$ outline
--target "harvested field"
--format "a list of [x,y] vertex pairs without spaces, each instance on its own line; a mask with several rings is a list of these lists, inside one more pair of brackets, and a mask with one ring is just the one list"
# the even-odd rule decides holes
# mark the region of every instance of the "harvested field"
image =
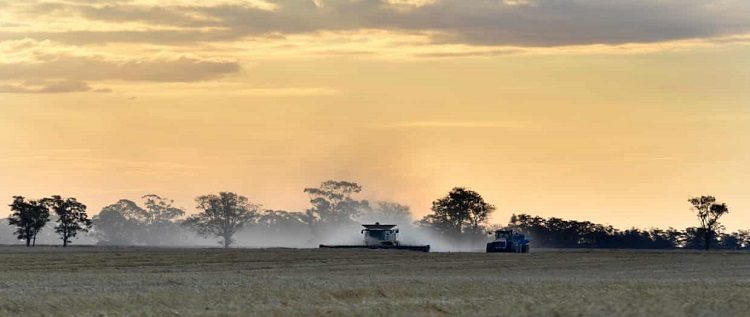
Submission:
[[378,250],[266,249],[171,249],[75,247],[68,248],[0,246],[0,316],[68,315],[73,316],[216,316],[239,315],[277,316],[295,315],[379,316],[383,315],[420,316],[465,315],[510,316],[746,316],[750,309],[750,254],[730,252],[650,251],[602,251],[596,250],[536,251],[530,254],[436,253]]

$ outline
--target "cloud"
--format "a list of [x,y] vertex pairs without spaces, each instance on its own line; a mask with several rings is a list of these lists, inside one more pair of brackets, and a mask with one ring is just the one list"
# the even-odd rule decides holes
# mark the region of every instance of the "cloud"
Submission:
[[111,89],[94,89],[85,82],[80,81],[62,80],[64,81],[59,81],[35,83],[27,83],[14,85],[12,84],[8,84],[0,85],[0,93],[35,93],[39,94],[48,93],[59,93],[82,92],[111,92]]
[[[231,0],[209,1],[187,0],[111,0],[94,2],[81,0],[42,0],[14,1],[0,0],[0,57],[0,91],[8,93],[46,93],[107,90],[88,87],[100,81],[175,82],[190,83],[217,80],[240,71],[239,61],[254,57],[373,56],[436,58],[476,57],[552,51],[556,54],[585,50],[599,52],[609,49],[618,53],[638,53],[673,47],[746,43],[750,32],[750,1],[744,0],[565,0],[280,0],[269,2],[258,0]],[[336,92],[295,88],[282,90],[245,90],[244,94],[273,96],[290,95],[326,95]],[[44,81],[44,84],[29,84],[30,81]]]
[[467,57],[483,57],[505,55],[509,55],[523,52],[523,50],[517,49],[496,49],[492,50],[483,50],[461,51],[430,52],[424,53],[420,53],[414,54],[418,57],[439,58]]
[[[740,0],[707,1],[703,0],[566,0],[357,0],[320,0],[314,1],[280,0],[273,3],[272,9],[235,2],[224,2],[214,5],[184,1],[177,5],[150,6],[140,2],[104,5],[66,4],[66,10],[75,12],[83,19],[108,23],[119,29],[11,32],[0,33],[0,39],[17,39],[25,37],[63,41],[70,43],[146,42],[167,44],[235,40],[245,37],[298,34],[331,31],[350,31],[372,29],[407,32],[431,32],[436,43],[452,43],[538,47],[596,44],[646,43],[736,35],[750,32],[750,1]],[[150,29],[128,28],[122,25],[128,22],[146,23]]]
[[106,6],[81,6],[79,12],[83,17],[88,19],[121,22],[132,22],[134,21],[145,22],[156,25],[166,25],[192,27],[210,26],[217,24],[210,17],[193,14],[188,10],[182,10],[178,8],[151,7],[132,5],[108,5]]
[[47,40],[69,44],[79,45],[117,43],[146,43],[166,45],[179,45],[205,42],[228,41],[236,40],[240,37],[236,32],[232,32],[225,30],[157,30],[144,31],[134,30],[113,30],[109,31],[87,30],[77,30],[54,32],[43,31],[27,32],[4,32],[0,31],[0,41],[22,40],[24,39]]
[[109,92],[109,89],[97,89],[90,87],[88,83],[99,81],[164,82],[190,83],[219,79],[230,74],[237,73],[240,69],[239,63],[230,60],[204,57],[164,51],[158,53],[136,52],[130,56],[102,52],[96,53],[73,46],[68,46],[48,40],[42,41],[25,39],[21,40],[0,42],[0,82],[4,82],[0,88],[0,92],[9,93],[53,93],[76,92]]
[[239,64],[235,62],[216,60],[207,60],[187,57],[114,60],[93,56],[81,56],[66,54],[57,54],[55,55],[36,55],[32,61],[8,63],[0,63],[0,80],[23,79],[63,79],[73,81],[114,80],[162,82],[193,82],[214,79],[239,71]]
[[503,0],[503,3],[506,5],[512,6],[527,5],[537,5],[531,0]]

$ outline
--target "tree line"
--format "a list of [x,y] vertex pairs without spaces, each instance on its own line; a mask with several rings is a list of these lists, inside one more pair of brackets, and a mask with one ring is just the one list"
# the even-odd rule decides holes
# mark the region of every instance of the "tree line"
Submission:
[[[175,206],[172,200],[153,194],[142,196],[140,204],[131,200],[123,199],[105,207],[90,220],[85,205],[72,198],[64,198],[57,195],[36,200],[14,195],[8,222],[16,228],[15,235],[29,246],[35,246],[37,236],[55,216],[53,231],[59,235],[64,247],[80,232],[90,232],[101,245],[182,245],[192,233],[207,239],[214,239],[225,248],[235,244],[238,235],[256,233],[260,237],[281,239],[290,236],[299,240],[320,240],[326,233],[355,228],[358,224],[376,222],[396,224],[430,232],[447,241],[480,245],[486,241],[488,231],[499,227],[489,225],[487,221],[496,208],[475,191],[459,186],[433,202],[431,212],[414,222],[409,207],[395,202],[382,201],[372,202],[355,198],[363,189],[355,182],[330,180],[302,191],[310,197],[310,207],[304,211],[264,210],[261,205],[238,193],[226,192],[198,196],[195,200],[196,213],[187,217],[184,209]],[[644,230],[636,229],[619,230],[609,226],[589,222],[532,216],[524,213],[513,215],[506,227],[529,235],[533,246],[561,248],[637,248],[654,249],[677,248],[701,248],[750,249],[750,231],[726,233],[718,219],[730,211],[726,204],[717,202],[713,196],[700,196],[689,200],[701,226],[679,230],[673,228]]]
[[725,231],[725,227],[719,223],[719,219],[730,211],[727,204],[718,202],[714,196],[700,196],[691,198],[687,201],[698,218],[700,226],[679,230],[674,228],[662,229],[655,228],[644,230],[633,228],[625,230],[620,230],[607,225],[597,224],[587,221],[566,220],[554,217],[546,218],[524,214],[512,215],[508,227],[521,231],[532,237],[531,242],[533,246],[539,247],[562,248],[618,248],[663,249],[681,248],[694,249],[750,249],[750,231],[744,230],[729,233]]
[[353,182],[341,181],[326,181],[315,187],[303,189],[310,198],[311,207],[301,213],[281,210],[263,210],[262,205],[251,201],[245,196],[232,192],[222,192],[195,197],[195,202],[198,212],[186,217],[185,209],[175,206],[173,200],[153,194],[142,196],[140,203],[125,198],[104,207],[91,220],[86,213],[86,206],[73,198],[64,199],[59,196],[34,200],[16,196],[11,206],[12,213],[8,223],[17,228],[15,233],[18,239],[26,240],[28,246],[34,246],[36,237],[47,225],[50,220],[50,209],[57,217],[55,229],[61,236],[65,247],[78,232],[90,232],[101,245],[181,245],[193,233],[208,239],[216,238],[221,246],[226,247],[233,245],[238,234],[249,231],[261,231],[279,236],[307,231],[314,237],[339,227],[377,221],[401,224],[412,223],[409,207],[395,202],[381,201],[372,202],[353,198],[363,190],[361,186]]

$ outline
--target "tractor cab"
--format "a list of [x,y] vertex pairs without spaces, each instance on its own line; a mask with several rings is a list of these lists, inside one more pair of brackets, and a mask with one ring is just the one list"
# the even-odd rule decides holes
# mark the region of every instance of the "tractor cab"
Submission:
[[362,229],[361,232],[364,236],[364,241],[366,246],[398,246],[397,235],[400,230],[396,229],[396,225],[383,225],[377,222],[374,224],[367,224],[361,225],[366,229]]
[[513,233],[513,231],[511,230],[497,230],[495,231],[494,232],[494,240],[510,240]]

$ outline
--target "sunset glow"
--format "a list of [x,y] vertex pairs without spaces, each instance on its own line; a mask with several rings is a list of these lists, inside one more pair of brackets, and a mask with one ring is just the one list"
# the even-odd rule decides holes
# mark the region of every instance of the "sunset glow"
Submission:
[[710,193],[728,204],[732,212],[721,220],[728,229],[747,228],[750,221],[750,138],[750,1],[640,0],[594,1],[505,0],[501,1],[431,0],[200,1],[194,0],[146,1],[0,1],[0,197],[9,202],[13,195],[40,197],[56,194],[74,196],[88,205],[92,214],[121,198],[135,199],[150,192],[169,197],[192,214],[195,196],[226,190],[238,192],[269,209],[299,211],[309,207],[309,198],[302,190],[328,179],[355,181],[363,186],[362,198],[394,201],[409,205],[416,217],[427,213],[433,201],[457,185],[472,188],[497,207],[492,223],[506,223],[512,212],[582,219],[624,227],[684,227],[697,225],[686,199]]

